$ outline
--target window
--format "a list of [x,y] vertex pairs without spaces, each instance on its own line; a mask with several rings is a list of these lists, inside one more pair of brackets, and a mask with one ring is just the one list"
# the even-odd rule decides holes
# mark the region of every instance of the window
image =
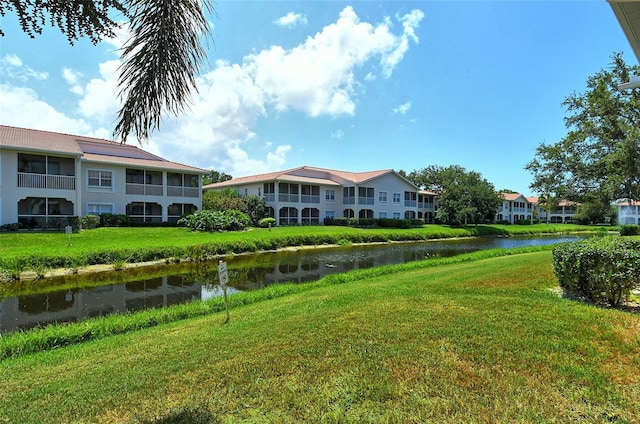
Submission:
[[334,202],[335,200],[335,190],[326,190],[325,195],[325,200],[329,202]]
[[87,205],[87,213],[90,214],[98,215],[105,214],[112,214],[113,212],[113,204],[90,203],[88,204]]
[[379,198],[379,202],[382,203],[386,203],[387,201],[387,192],[385,191],[380,191],[378,196]]
[[399,193],[393,193],[393,203],[396,204],[400,204],[401,200],[401,194]]
[[393,219],[400,219],[401,217],[400,213],[398,212],[394,212],[393,215]]
[[326,211],[325,213],[325,217],[328,218],[334,218],[336,217],[335,212],[336,211]]
[[106,188],[111,189],[113,186],[113,171],[96,170],[88,169],[88,188],[99,188],[103,189]]
[[378,211],[378,218],[381,219],[386,219],[387,217],[387,212],[380,211],[379,213]]

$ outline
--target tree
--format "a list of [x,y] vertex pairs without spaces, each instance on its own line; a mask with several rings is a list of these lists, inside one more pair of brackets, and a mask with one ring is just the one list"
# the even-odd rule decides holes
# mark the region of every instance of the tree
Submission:
[[494,186],[482,177],[480,173],[473,171],[466,171],[463,167],[456,165],[445,167],[432,165],[419,171],[412,171],[407,178],[422,188],[439,193],[438,200],[438,208],[436,212],[436,220],[452,225],[471,224],[476,224],[493,221],[498,208],[502,203],[503,199],[495,190]]
[[258,226],[261,219],[267,217],[267,204],[265,198],[255,195],[249,195],[241,197],[245,204],[245,212],[249,217],[251,221],[251,226]]
[[229,188],[219,191],[211,190],[204,193],[202,199],[202,209],[207,210],[218,211],[235,210],[246,212],[245,207],[245,203],[235,190]]
[[233,177],[230,175],[223,172],[219,172],[211,169],[208,173],[203,176],[203,180],[202,184],[205,185],[231,180]]
[[[114,38],[114,30],[121,25],[110,17],[115,13],[121,13],[130,22],[131,36],[122,49],[122,62],[118,84],[119,97],[124,100],[113,135],[115,139],[125,142],[129,134],[134,133],[140,142],[148,137],[150,132],[159,128],[163,110],[175,115],[180,114],[190,99],[192,89],[196,88],[195,79],[206,56],[202,41],[209,37],[210,29],[204,12],[214,12],[211,0],[185,0],[177,1],[155,0],[99,0],[89,1],[49,0],[0,0],[0,15],[4,17],[9,12],[15,12],[23,31],[33,38],[42,34],[47,18],[51,26],[57,27],[67,38],[71,45],[80,38],[88,37],[94,45],[104,38]],[[0,36],[5,35],[0,27]]]
[[611,203],[618,199],[640,199],[640,89],[620,91],[616,86],[629,80],[631,76],[640,74],[640,67],[626,65],[620,53],[615,53],[608,69],[603,69],[587,79],[587,90],[581,94],[572,93],[562,103],[566,110],[565,125],[568,131],[563,139],[553,144],[541,143],[537,149],[535,158],[524,167],[533,174],[533,182],[529,187],[547,198],[564,199],[580,203],[597,202],[600,211],[608,211]]

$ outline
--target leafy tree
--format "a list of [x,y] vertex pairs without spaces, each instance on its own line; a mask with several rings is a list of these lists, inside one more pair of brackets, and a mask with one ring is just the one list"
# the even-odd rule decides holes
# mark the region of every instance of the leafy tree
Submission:
[[541,195],[538,200],[538,205],[545,211],[546,219],[546,223],[549,223],[550,216],[551,212],[557,208],[559,204],[559,199],[556,198],[549,195]]
[[233,178],[232,176],[223,172],[216,171],[211,169],[208,173],[203,176],[203,185],[206,185],[225,181],[230,180]]
[[407,178],[422,188],[439,193],[438,200],[438,208],[436,212],[436,219],[441,222],[453,225],[468,224],[472,223],[477,224],[494,220],[497,209],[502,203],[502,198],[495,190],[494,186],[482,177],[480,173],[473,171],[466,171],[463,167],[456,165],[445,167],[432,165],[419,171],[412,171]]
[[204,193],[202,199],[202,206],[203,210],[219,211],[234,210],[245,212],[246,205],[235,190],[227,188],[219,191],[215,190],[211,190]]
[[[15,12],[22,30],[32,38],[42,34],[46,20],[52,26],[57,27],[72,45],[80,38],[88,37],[94,45],[105,38],[115,37],[114,30],[121,24],[110,17],[117,13],[121,14],[129,21],[131,36],[122,49],[122,62],[118,84],[120,97],[124,100],[114,132],[114,138],[125,142],[129,134],[135,133],[139,142],[149,137],[149,132],[159,128],[163,109],[174,115],[181,113],[190,98],[191,90],[195,88],[195,79],[206,56],[202,41],[210,35],[210,28],[204,12],[214,12],[211,0],[185,0],[177,1],[155,0],[96,0],[90,1],[48,0],[0,0],[0,15],[4,17],[9,12]],[[0,35],[5,35],[0,27]]]
[[[616,86],[629,80],[631,76],[640,74],[640,67],[626,65],[620,53],[615,53],[608,69],[603,69],[587,79],[587,90],[583,93],[569,95],[562,104],[567,110],[565,122],[568,132],[564,138],[553,144],[541,143],[537,149],[535,158],[524,167],[533,174],[532,189],[548,198],[564,199],[582,203],[597,203],[600,211],[606,212],[613,201],[619,199],[640,199],[640,89],[620,91]],[[606,215],[602,215],[595,221],[602,222]]]
[[203,210],[220,211],[225,211],[236,210],[245,213],[249,218],[252,226],[258,226],[260,220],[267,216],[267,204],[264,198],[254,195],[241,196],[233,189],[227,188],[219,191],[211,190],[204,193],[202,202]]
[[265,218],[267,215],[267,204],[265,198],[255,195],[248,195],[241,197],[245,204],[245,212],[249,217],[251,221],[251,226],[258,226],[261,219]]

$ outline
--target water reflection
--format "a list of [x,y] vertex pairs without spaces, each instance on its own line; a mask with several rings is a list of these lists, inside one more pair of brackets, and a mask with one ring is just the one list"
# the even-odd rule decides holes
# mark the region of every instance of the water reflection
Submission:
[[[161,267],[162,276],[154,275],[147,269],[147,278],[129,278],[128,272],[140,274],[141,270],[117,272],[100,287],[80,288],[5,298],[0,301],[0,333],[46,325],[55,322],[74,322],[86,318],[166,306],[223,295],[217,284],[217,260],[207,263],[174,265]],[[526,238],[493,238],[437,241],[421,243],[400,243],[291,250],[250,255],[239,255],[226,258],[229,275],[228,293],[260,289],[267,286],[284,282],[302,283],[316,280],[327,274],[384,265],[408,262],[435,257],[442,257],[489,248],[505,248],[556,243],[577,240],[573,235],[560,237]],[[80,277],[63,277],[66,283]]]

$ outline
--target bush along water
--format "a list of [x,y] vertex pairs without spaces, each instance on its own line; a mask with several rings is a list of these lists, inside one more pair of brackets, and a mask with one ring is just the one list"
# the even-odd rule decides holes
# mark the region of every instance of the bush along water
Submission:
[[572,295],[577,296],[598,304],[616,307],[629,300],[631,291],[640,287],[640,240],[609,237],[602,237],[558,245],[553,250],[553,270],[562,288]]

